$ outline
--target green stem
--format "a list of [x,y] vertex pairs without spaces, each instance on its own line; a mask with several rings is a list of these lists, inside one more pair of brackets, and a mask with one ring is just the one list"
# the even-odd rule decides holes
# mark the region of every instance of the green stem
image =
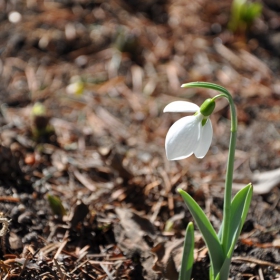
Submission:
[[222,237],[221,242],[224,249],[224,253],[227,254],[229,247],[230,249],[229,238],[229,233],[231,213],[231,209],[232,189],[233,174],[234,168],[234,158],[235,154],[236,136],[236,131],[231,131],[230,141],[229,148],[229,153],[227,167],[226,179],[225,183],[224,202],[224,209],[223,224]]
[[230,106],[231,114],[231,132],[229,148],[229,153],[227,167],[226,178],[225,182],[224,205],[224,209],[223,224],[221,242],[224,250],[225,256],[230,247],[229,240],[229,227],[231,215],[231,208],[232,186],[234,166],[234,160],[236,143],[237,127],[237,116],[236,111],[232,97],[228,91],[223,87],[212,83],[202,82],[193,82],[191,83],[183,84],[182,87],[195,87],[213,89],[222,93],[213,98],[214,100],[218,98],[223,97],[227,98]]

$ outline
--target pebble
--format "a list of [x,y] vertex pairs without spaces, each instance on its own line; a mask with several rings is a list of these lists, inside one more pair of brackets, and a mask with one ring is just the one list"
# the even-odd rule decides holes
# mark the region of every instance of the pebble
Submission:
[[33,241],[34,241],[36,242],[38,238],[38,234],[36,232],[32,232],[27,234],[22,238],[22,241],[24,244],[29,243]]
[[75,60],[75,62],[80,68],[81,66],[81,68],[86,66],[88,62],[88,57],[84,55],[82,55],[78,56]]
[[28,224],[28,225],[32,224],[32,218],[31,220],[32,213],[30,212],[25,212],[19,216],[18,219],[18,223],[21,224]]
[[11,23],[17,23],[21,21],[22,17],[20,13],[16,11],[13,11],[9,13],[8,18]]

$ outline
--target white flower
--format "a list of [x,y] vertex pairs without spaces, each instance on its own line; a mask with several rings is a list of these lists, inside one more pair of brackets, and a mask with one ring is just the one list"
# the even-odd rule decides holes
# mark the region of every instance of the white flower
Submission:
[[193,103],[184,101],[176,101],[172,102],[165,107],[163,112],[177,112],[196,113],[195,115],[189,116],[184,117],[175,122],[170,128],[167,134],[165,144],[166,153],[169,160],[178,160],[186,158],[190,156],[194,153],[197,158],[203,158],[208,151],[212,140],[213,132],[212,125],[210,119],[206,117],[201,114],[199,106]]

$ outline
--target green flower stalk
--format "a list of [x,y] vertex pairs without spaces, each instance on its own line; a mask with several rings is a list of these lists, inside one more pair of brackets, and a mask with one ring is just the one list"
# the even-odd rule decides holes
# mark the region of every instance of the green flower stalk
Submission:
[[[208,249],[211,263],[210,266],[210,280],[227,280],[228,278],[231,259],[234,248],[239,236],[247,215],[253,192],[252,184],[249,184],[236,194],[232,200],[232,187],[237,128],[237,115],[232,97],[228,91],[223,87],[212,83],[200,82],[192,82],[194,83],[183,84],[182,87],[193,87],[213,89],[219,92],[215,97],[208,99],[199,107],[194,103],[183,101],[176,101],[169,104],[165,107],[164,112],[179,112],[194,113],[194,115],[181,118],[172,125],[167,134],[165,144],[166,152],[168,160],[177,160],[187,158],[193,154],[198,158],[203,158],[208,151],[212,141],[213,131],[210,117],[214,110],[216,99],[224,97],[228,100],[231,112],[231,131],[228,160],[225,184],[223,215],[223,220],[218,235],[215,231],[213,227],[201,208],[188,193],[180,189],[178,190],[186,204],[203,236],[205,242]],[[189,245],[189,250],[184,248],[182,263],[182,268],[190,265],[192,259],[193,247]],[[191,224],[189,224],[185,240],[190,244],[191,237],[193,233]],[[190,273],[186,274],[181,272],[179,280],[190,280]],[[186,265],[184,260],[188,260]],[[192,270],[188,269],[188,272]]]

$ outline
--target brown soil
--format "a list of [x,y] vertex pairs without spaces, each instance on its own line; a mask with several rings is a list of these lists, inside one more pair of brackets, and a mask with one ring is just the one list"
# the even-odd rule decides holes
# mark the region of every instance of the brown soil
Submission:
[[[280,279],[280,204],[279,200],[280,154],[280,68],[279,51],[280,9],[277,1],[263,0],[263,13],[245,33],[233,34],[227,30],[231,1],[150,0],[146,1],[114,0],[103,1],[75,0],[24,0],[14,1],[0,0],[0,97],[1,105],[0,128],[0,201],[1,221],[9,221],[9,231],[1,241],[0,260],[0,279],[178,279],[184,230],[192,218],[176,190],[179,186],[189,192],[204,209],[217,230],[222,217],[223,186],[228,149],[230,122],[227,102],[219,100],[213,117],[214,137],[209,153],[202,161],[192,157],[182,161],[168,162],[165,155],[164,140],[169,127],[182,114],[162,114],[163,107],[173,100],[188,100],[199,104],[216,92],[180,88],[180,84],[192,81],[208,81],[223,85],[232,93],[238,110],[239,126],[234,183],[234,191],[251,181],[255,184],[255,192],[249,214],[236,248],[231,267],[231,279]],[[208,279],[209,260],[200,233],[196,231],[194,279]],[[83,89],[76,95],[69,85],[78,80]],[[46,113],[34,115],[34,104],[43,104]],[[62,205],[51,206],[49,197],[60,198]]]

